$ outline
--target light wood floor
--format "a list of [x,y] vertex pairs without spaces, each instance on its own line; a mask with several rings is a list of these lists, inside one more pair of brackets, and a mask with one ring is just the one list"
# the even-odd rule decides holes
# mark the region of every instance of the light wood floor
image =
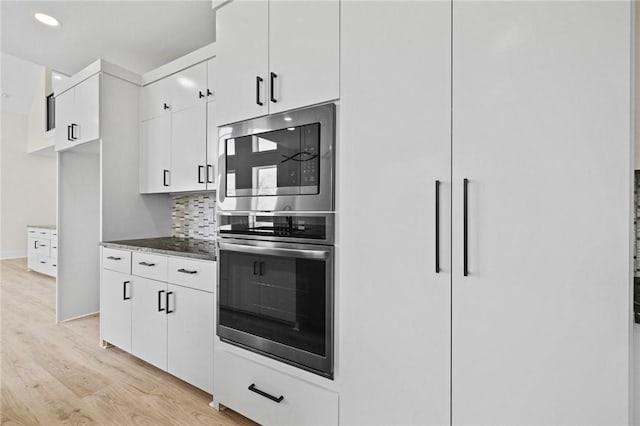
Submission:
[[26,259],[0,260],[0,308],[1,322],[0,347],[1,365],[0,369],[1,425],[108,424],[135,425],[255,425],[251,421],[230,410],[218,412],[208,406],[211,396],[148,364],[116,348],[102,349],[99,345],[99,319],[97,315],[55,325],[55,279],[26,270]]

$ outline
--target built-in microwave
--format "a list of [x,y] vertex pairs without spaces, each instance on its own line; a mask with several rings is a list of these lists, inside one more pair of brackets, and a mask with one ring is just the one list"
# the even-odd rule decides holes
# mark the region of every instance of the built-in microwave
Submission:
[[335,104],[327,104],[319,106],[258,118],[219,128],[219,169],[217,199],[219,211],[334,211],[334,188]]

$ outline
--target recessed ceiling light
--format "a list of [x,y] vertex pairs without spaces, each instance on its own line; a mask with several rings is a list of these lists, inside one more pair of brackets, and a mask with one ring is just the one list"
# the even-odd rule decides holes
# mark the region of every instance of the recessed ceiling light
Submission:
[[34,16],[37,20],[46,25],[53,26],[59,26],[60,22],[56,19],[48,15],[41,13],[35,13]]
[[292,118],[288,116],[285,116],[284,119],[286,121],[292,121]]

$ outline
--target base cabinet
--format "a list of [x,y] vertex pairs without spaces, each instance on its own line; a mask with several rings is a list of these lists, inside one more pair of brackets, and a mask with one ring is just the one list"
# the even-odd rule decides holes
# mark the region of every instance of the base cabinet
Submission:
[[46,228],[28,227],[27,232],[27,269],[54,277],[57,277],[57,231]]
[[103,248],[103,260],[101,310],[101,338],[104,342],[112,344],[165,371],[209,393],[213,393],[213,344],[215,313],[215,262]]
[[222,404],[242,414],[263,425],[294,425],[298,426],[313,425],[338,425],[338,394],[334,392],[267,367],[224,350],[216,350],[214,402],[218,405]]

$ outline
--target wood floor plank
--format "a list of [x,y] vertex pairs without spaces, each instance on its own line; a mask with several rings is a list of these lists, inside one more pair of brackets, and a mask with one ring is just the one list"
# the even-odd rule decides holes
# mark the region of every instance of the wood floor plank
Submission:
[[210,395],[150,365],[115,347],[104,349],[99,344],[99,316],[95,315],[59,324],[55,324],[55,279],[26,270],[26,259],[0,260],[0,420],[2,425],[55,425],[59,424],[88,425],[94,424],[143,425],[183,425],[252,426],[256,424],[231,410],[218,412],[209,407]]

